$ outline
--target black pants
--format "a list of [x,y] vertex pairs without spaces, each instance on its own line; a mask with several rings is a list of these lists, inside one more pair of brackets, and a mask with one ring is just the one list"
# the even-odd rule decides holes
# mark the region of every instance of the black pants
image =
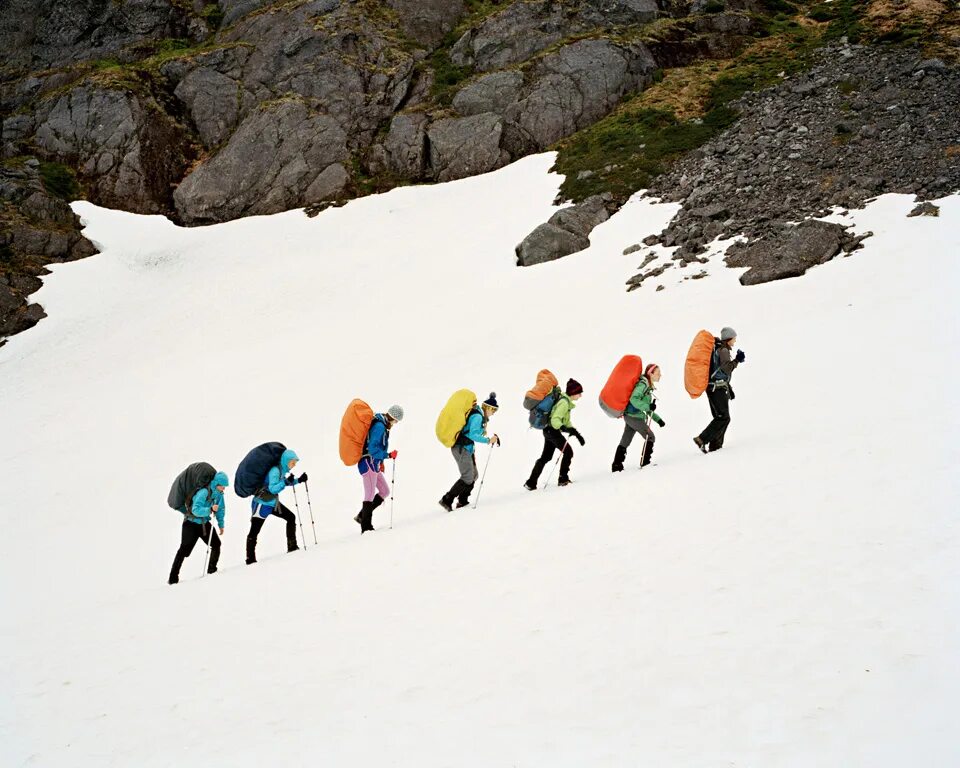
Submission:
[[[294,513],[278,501],[270,515],[282,518],[286,523],[286,534],[288,550],[297,549],[296,520]],[[247,559],[254,558],[258,535],[265,522],[266,518],[255,515],[251,520],[250,530],[247,537]]]
[[573,457],[573,449],[569,442],[560,431],[548,426],[543,430],[544,444],[543,452],[535,464],[528,480],[528,485],[536,485],[540,475],[545,467],[553,457],[555,450],[563,450],[563,457],[560,464],[559,480],[566,479],[568,474]]
[[725,434],[731,420],[729,412],[729,393],[727,387],[710,387],[706,390],[713,419],[699,437],[703,444],[708,445],[711,452],[720,449],[723,445]]
[[191,554],[198,540],[202,539],[205,544],[209,542],[211,552],[207,572],[211,573],[215,572],[221,549],[220,539],[210,523],[198,524],[184,519],[181,530],[181,544],[175,556],[171,570],[169,579],[171,583],[176,583],[179,578],[179,573],[184,560]]

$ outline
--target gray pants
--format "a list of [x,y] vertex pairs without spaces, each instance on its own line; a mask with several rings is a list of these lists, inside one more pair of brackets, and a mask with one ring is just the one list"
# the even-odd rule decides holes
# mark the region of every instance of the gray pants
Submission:
[[460,473],[460,478],[463,483],[467,485],[473,485],[476,481],[478,476],[478,472],[474,453],[467,451],[465,446],[454,445],[451,451]]
[[635,434],[639,433],[643,437],[651,444],[656,440],[652,430],[646,422],[638,417],[630,416],[625,414],[623,417],[625,423],[625,427],[619,445],[625,448],[629,447]]

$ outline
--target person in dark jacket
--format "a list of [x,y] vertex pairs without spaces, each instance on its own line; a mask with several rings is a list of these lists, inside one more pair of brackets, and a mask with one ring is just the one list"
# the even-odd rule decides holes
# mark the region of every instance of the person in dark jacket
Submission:
[[646,466],[651,462],[655,436],[648,423],[648,419],[655,421],[661,428],[665,426],[665,422],[656,411],[655,388],[661,377],[659,366],[651,363],[647,367],[635,386],[623,415],[625,424],[623,434],[616,450],[612,468],[613,472],[623,471],[627,451],[635,435],[639,433],[644,439],[644,450],[641,459],[641,467]]
[[498,408],[496,394],[492,392],[480,407],[474,402],[465,424],[451,451],[461,476],[440,500],[440,504],[447,512],[452,511],[454,500],[457,500],[457,508],[466,507],[469,502],[469,497],[475,485],[478,475],[475,452],[475,443],[501,444],[496,434],[486,437],[486,428],[489,420]]
[[391,428],[404,418],[403,407],[394,404],[384,413],[375,414],[367,435],[364,447],[364,453],[358,465],[363,484],[363,501],[361,509],[353,520],[361,525],[361,534],[375,530],[372,524],[372,514],[384,501],[391,489],[384,475],[384,463],[387,458],[397,459],[397,450],[389,451],[389,437]]
[[296,519],[294,513],[279,501],[279,495],[286,487],[307,482],[308,476],[304,472],[298,479],[291,473],[300,459],[293,450],[288,449],[283,452],[279,465],[271,468],[264,479],[264,485],[253,497],[251,505],[252,512],[251,524],[246,543],[246,564],[256,564],[256,546],[259,533],[269,516],[277,516],[285,521],[288,553],[299,550],[296,534]]
[[[168,581],[172,585],[178,583],[180,570],[185,559],[189,557],[199,539],[210,546],[210,557],[207,569],[208,574],[216,573],[221,549],[220,536],[224,535],[225,517],[225,504],[223,493],[229,482],[225,472],[217,472],[208,486],[198,490],[181,510],[184,517],[181,529],[181,543],[174,559]],[[215,516],[219,533],[219,537],[210,521],[211,515]]]
[[543,430],[544,448],[540,458],[536,461],[530,476],[524,485],[526,489],[532,491],[537,489],[538,478],[556,450],[561,450],[562,456],[558,485],[563,486],[570,484],[569,471],[573,456],[573,451],[568,438],[564,437],[562,432],[578,440],[581,446],[585,445],[585,439],[572,425],[572,411],[583,392],[582,386],[575,380],[569,379],[565,388],[565,393],[560,396],[551,411],[550,422]]
[[698,448],[704,453],[716,451],[723,447],[725,434],[731,420],[728,402],[736,397],[731,385],[732,372],[745,360],[745,353],[739,349],[734,357],[731,352],[737,341],[737,335],[734,329],[727,327],[722,329],[720,338],[716,338],[711,359],[710,378],[707,388],[708,399],[713,419],[700,435],[693,439]]

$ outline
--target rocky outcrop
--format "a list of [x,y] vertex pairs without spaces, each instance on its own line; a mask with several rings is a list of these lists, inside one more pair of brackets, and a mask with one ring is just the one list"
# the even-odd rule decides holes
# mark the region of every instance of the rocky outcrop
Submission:
[[387,4],[397,12],[401,26],[410,37],[420,43],[431,47],[437,45],[448,33],[452,31],[465,12],[464,0],[387,0]]
[[186,223],[196,224],[246,216],[275,213],[305,204],[316,203],[336,197],[344,188],[349,178],[344,165],[348,160],[347,135],[337,121],[329,115],[313,113],[302,100],[288,100],[264,107],[248,117],[220,152],[193,172],[177,187],[174,197],[178,212]]
[[40,276],[47,273],[46,265],[83,258],[96,252],[94,246],[80,234],[80,221],[65,201],[47,191],[40,176],[41,164],[36,158],[0,165],[0,346],[5,337],[33,326],[46,315],[40,305],[29,303],[27,297],[40,287]]
[[[669,201],[683,201],[683,207],[658,240],[667,247],[678,246],[673,258],[685,264],[698,259],[716,237],[744,236],[748,243],[728,249],[730,266],[751,266],[742,281],[749,284],[801,274],[806,267],[821,262],[828,250],[837,253],[833,227],[806,224],[793,228],[790,223],[827,214],[835,207],[858,207],[885,191],[912,194],[926,200],[960,189],[960,167],[956,154],[956,126],[960,124],[960,68],[922,59],[915,51],[843,45],[824,50],[815,68],[770,90],[748,94],[735,104],[743,115],[734,126],[679,162],[671,171],[655,181],[650,193]],[[807,250],[797,239],[804,233],[816,233]]]
[[588,248],[590,244],[589,235],[596,226],[607,220],[618,207],[609,195],[591,197],[579,204],[558,210],[546,223],[539,226],[524,239],[516,248],[517,266],[530,266],[554,260]]

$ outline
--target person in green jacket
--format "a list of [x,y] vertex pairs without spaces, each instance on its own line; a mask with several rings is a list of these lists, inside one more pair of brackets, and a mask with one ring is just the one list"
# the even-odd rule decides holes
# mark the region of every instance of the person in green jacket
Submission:
[[616,451],[612,467],[612,472],[618,472],[624,469],[623,463],[629,446],[637,432],[645,438],[644,450],[641,460],[641,467],[648,465],[651,460],[655,440],[655,436],[647,421],[651,419],[661,427],[665,426],[664,420],[656,413],[655,386],[662,376],[657,365],[651,363],[646,368],[635,386],[623,415],[625,424],[624,431]]
[[544,445],[542,454],[535,464],[529,478],[523,486],[529,490],[536,490],[539,477],[544,468],[554,455],[555,450],[561,450],[562,456],[558,485],[565,486],[572,482],[569,477],[569,471],[573,456],[573,452],[569,438],[564,438],[564,433],[578,440],[581,446],[585,445],[585,438],[572,426],[571,412],[582,395],[583,389],[579,382],[569,378],[564,393],[560,395],[551,412],[549,425],[543,429]]

